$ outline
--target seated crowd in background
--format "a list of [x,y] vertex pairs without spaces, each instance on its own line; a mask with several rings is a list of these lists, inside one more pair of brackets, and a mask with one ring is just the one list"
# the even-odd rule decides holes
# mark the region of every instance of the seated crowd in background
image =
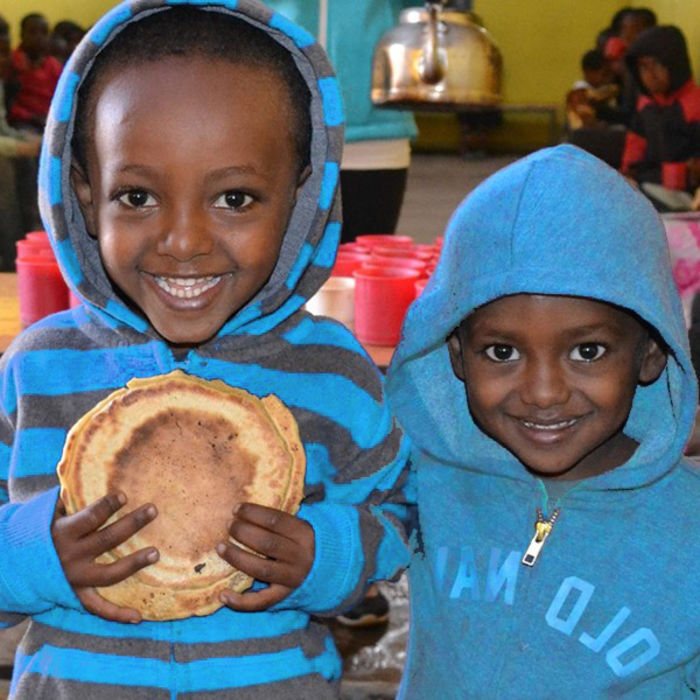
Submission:
[[29,13],[20,22],[20,44],[12,51],[10,26],[0,15],[0,271],[14,270],[15,244],[27,232],[41,227],[37,201],[37,177],[39,149],[51,99],[65,62],[84,33],[83,29],[73,21],[58,22],[51,32],[46,18],[40,13]]
[[566,137],[570,142],[587,150],[621,171],[646,194],[660,211],[700,210],[700,88],[694,83],[685,38],[676,26],[657,26],[657,17],[650,9],[625,7],[616,13],[609,27],[599,33],[595,48],[584,53],[581,63],[582,79],[576,81],[566,96]]

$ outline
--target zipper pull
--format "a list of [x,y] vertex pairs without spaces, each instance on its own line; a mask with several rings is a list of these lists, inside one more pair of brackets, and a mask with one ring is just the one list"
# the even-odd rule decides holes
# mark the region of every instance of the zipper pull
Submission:
[[542,549],[547,538],[551,532],[560,512],[561,508],[555,508],[551,515],[548,519],[544,517],[541,508],[537,508],[537,518],[535,524],[535,533],[521,561],[523,565],[533,567]]

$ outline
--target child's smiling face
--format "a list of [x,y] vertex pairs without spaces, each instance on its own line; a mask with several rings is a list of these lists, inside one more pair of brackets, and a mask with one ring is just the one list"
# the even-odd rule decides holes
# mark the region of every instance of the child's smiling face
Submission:
[[145,314],[158,333],[173,344],[195,345],[212,338],[232,315],[245,305],[264,285],[274,268],[301,181],[292,133],[294,118],[288,89],[273,72],[223,60],[197,57],[188,59],[168,58],[109,71],[97,85],[86,176],[74,169],[74,184],[90,233],[98,238],[103,263],[113,283]]
[[637,445],[622,432],[630,411],[637,384],[655,381],[665,365],[665,355],[632,314],[602,302],[576,297],[519,294],[495,300],[474,311],[449,339],[449,349],[454,371],[465,383],[469,407],[475,421],[484,432],[508,449],[533,472],[541,476],[575,479],[599,474],[619,466],[631,456]]

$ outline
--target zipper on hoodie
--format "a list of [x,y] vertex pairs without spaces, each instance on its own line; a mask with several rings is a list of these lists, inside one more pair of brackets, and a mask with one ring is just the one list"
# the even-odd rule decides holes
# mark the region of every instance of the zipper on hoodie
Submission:
[[550,512],[549,509],[549,497],[546,488],[541,480],[538,478],[537,483],[543,495],[543,507],[536,507],[536,516],[534,524],[535,532],[526,551],[521,559],[521,563],[526,566],[533,567],[538,559],[546,541],[551,534],[555,524],[561,512],[561,503],[565,497],[577,488],[582,482],[574,486],[559,497],[554,504]]

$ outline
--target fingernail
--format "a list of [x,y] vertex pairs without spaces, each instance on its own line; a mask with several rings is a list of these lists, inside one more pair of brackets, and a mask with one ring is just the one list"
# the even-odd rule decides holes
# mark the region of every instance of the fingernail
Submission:
[[158,550],[151,550],[147,555],[147,560],[150,562],[156,562],[159,558],[159,554]]
[[242,507],[243,504],[242,503],[238,503],[233,509],[233,514],[235,515],[239,512]]
[[118,501],[121,505],[124,505],[127,501],[126,495],[122,492],[118,492],[116,496]]
[[226,549],[226,545],[220,543],[216,545],[216,550],[219,555],[223,555],[225,553]]
[[149,505],[146,510],[146,515],[150,518],[154,518],[156,515],[156,509],[153,505]]

